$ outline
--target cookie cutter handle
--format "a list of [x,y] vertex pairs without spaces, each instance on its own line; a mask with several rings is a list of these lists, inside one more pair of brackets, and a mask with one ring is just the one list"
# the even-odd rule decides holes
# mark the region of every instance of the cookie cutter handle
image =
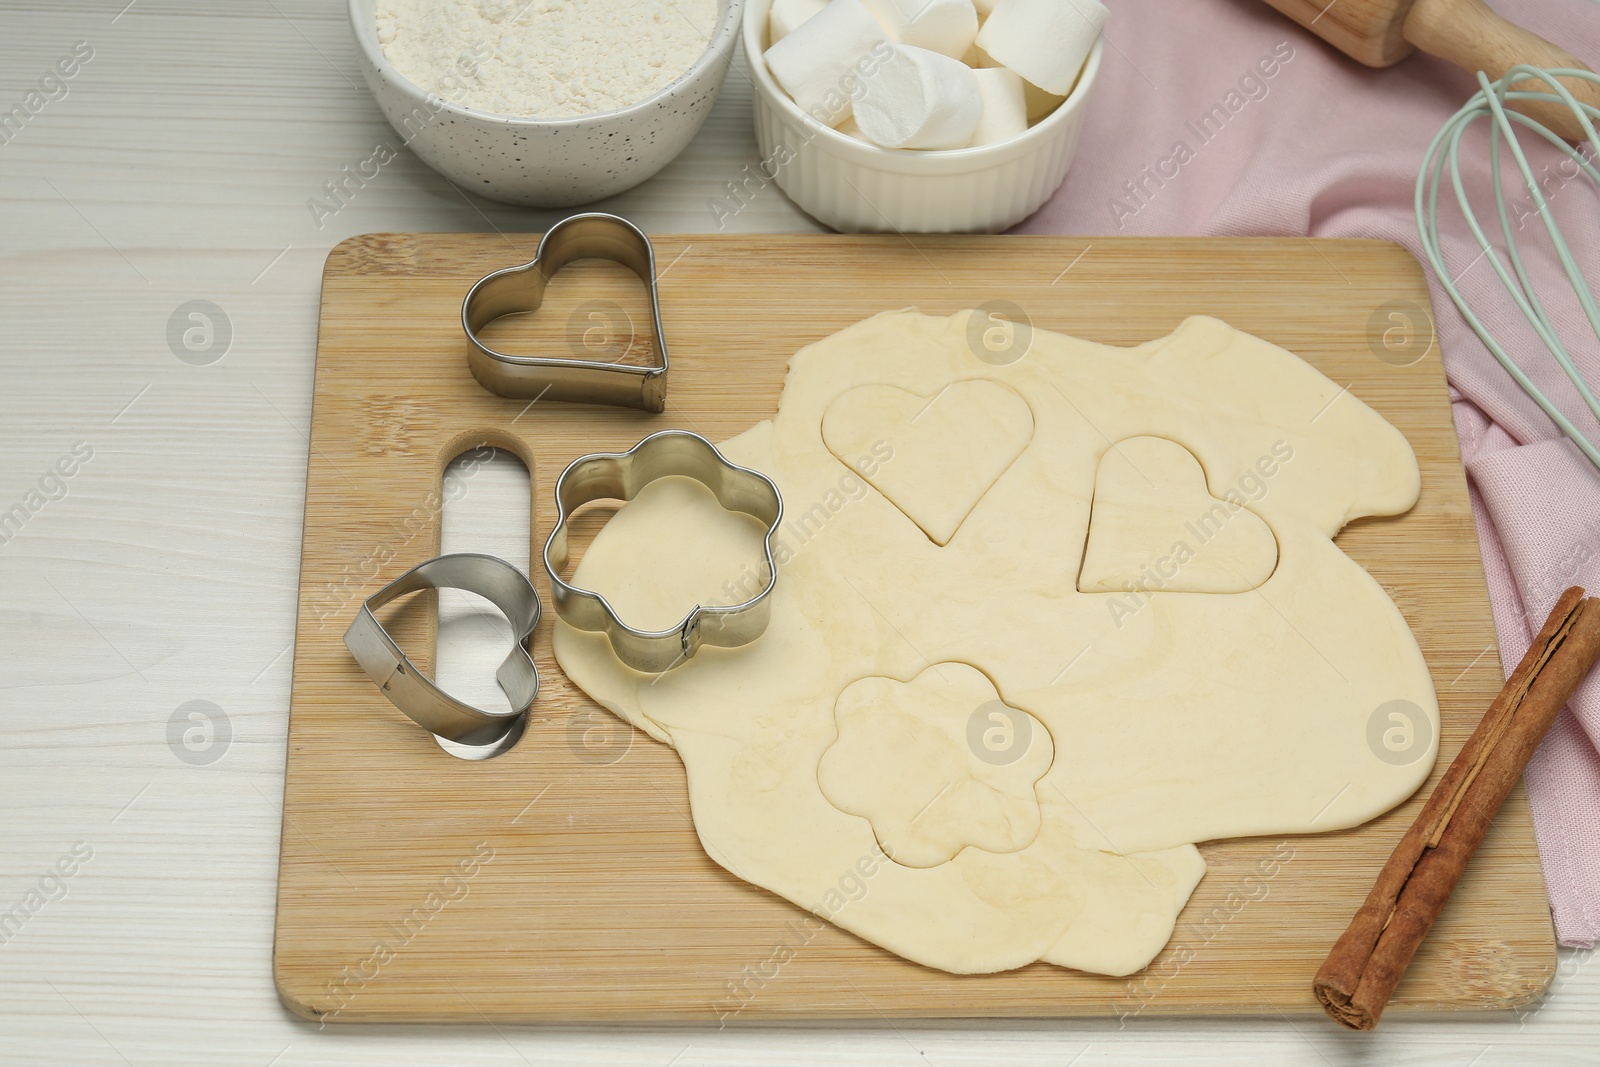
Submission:
[[[343,640],[356,661],[394,706],[439,739],[470,750],[445,746],[451,753],[468,758],[485,758],[508,749],[521,735],[525,713],[538,695],[539,675],[523,644],[539,622],[541,607],[537,593],[526,577],[512,565],[496,557],[473,553],[440,556],[411,569],[367,599],[348,629]],[[495,675],[511,706],[511,711],[489,711],[472,706],[445,693],[410,661],[375,615],[376,610],[409,593],[442,588],[460,588],[487,598],[507,617],[517,640]]]
[[[468,356],[471,373],[489,391],[506,397],[604,404],[661,412],[665,407],[668,362],[660,312],[653,248],[646,235],[629,220],[603,213],[586,213],[565,218],[546,231],[532,262],[492,272],[477,282],[468,293],[462,309],[463,327],[471,346]],[[626,267],[637,275],[648,291],[655,343],[659,346],[660,362],[655,367],[577,359],[518,356],[494,350],[478,334],[491,321],[506,315],[533,311],[542,304],[549,279],[570,262],[588,258],[610,259]]]

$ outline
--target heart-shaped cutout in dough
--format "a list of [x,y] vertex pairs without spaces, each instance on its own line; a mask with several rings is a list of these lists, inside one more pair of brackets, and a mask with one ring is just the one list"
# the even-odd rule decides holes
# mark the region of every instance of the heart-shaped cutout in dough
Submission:
[[[1278,557],[1277,541],[1267,524],[1241,502],[1211,496],[1202,465],[1188,449],[1165,438],[1142,436],[1121,440],[1102,456],[1097,471],[1090,523],[1078,588],[1085,593],[1163,592],[1240,593],[1259,587],[1275,571]],[[1257,479],[1264,496],[1267,482]]]
[[890,457],[861,475],[938,545],[946,545],[973,509],[1024,450],[1032,437],[1034,424],[1030,406],[1012,389],[984,379],[957,381],[930,398],[888,384],[855,387],[834,398],[823,415],[822,436],[830,452],[855,472],[859,456],[882,456],[887,443]]

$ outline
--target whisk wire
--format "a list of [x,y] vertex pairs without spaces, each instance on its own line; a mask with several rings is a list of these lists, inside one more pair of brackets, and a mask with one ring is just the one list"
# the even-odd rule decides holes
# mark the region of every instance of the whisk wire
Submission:
[[[1600,404],[1557,331],[1527,271],[1511,224],[1501,167],[1502,140],[1515,161],[1568,280],[1600,345],[1600,307],[1550,209],[1517,136],[1516,125],[1524,127],[1562,150],[1599,188],[1600,174],[1588,157],[1535,119],[1507,109],[1505,104],[1526,101],[1565,104],[1576,116],[1596,157],[1600,157],[1599,109],[1580,102],[1557,78],[1574,78],[1600,84],[1600,75],[1588,70],[1517,65],[1493,83],[1479,71],[1480,90],[1443,127],[1427,149],[1416,187],[1415,210],[1423,251],[1440,282],[1475,333],[1513,379],[1593,464],[1600,468],[1600,449],[1544,394],[1495,337],[1462,294],[1445,261],[1438,225],[1439,189],[1447,172],[1460,210],[1485,259],[1598,421]],[[1491,179],[1510,271],[1482,227],[1467,192],[1460,168],[1461,141],[1468,129],[1479,119],[1490,120]],[[1510,86],[1530,80],[1542,82],[1550,91],[1511,90]]]

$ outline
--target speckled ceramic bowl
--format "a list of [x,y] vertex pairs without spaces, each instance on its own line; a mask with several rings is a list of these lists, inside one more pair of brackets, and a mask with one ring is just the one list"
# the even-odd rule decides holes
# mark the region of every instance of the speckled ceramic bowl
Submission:
[[494,114],[456,106],[402,77],[386,59],[377,37],[376,0],[349,0],[349,15],[368,87],[403,143],[436,170],[466,190],[510,204],[554,208],[586,204],[624,192],[651,177],[683,151],[705,121],[724,81],[737,41],[744,0],[720,0],[720,20],[705,53],[684,75],[660,92],[628,108],[572,118],[545,120]]

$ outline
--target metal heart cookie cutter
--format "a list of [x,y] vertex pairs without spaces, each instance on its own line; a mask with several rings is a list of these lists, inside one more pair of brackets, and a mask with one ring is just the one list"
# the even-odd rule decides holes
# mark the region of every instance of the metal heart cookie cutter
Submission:
[[[637,408],[652,412],[664,411],[669,361],[662,329],[653,248],[644,233],[628,220],[602,212],[572,216],[551,227],[541,239],[534,259],[527,264],[495,271],[474,284],[465,298],[462,313],[463,328],[470,343],[468,362],[472,375],[489,391],[507,398],[585,402]],[[489,323],[505,315],[535,311],[541,305],[549,279],[572,261],[587,258],[607,258],[630,268],[648,288],[658,365],[644,366],[578,359],[511,355],[494,350],[480,339],[479,332]]]
[[[772,544],[783,515],[782,498],[776,485],[762,473],[730,463],[706,438],[685,430],[665,430],[646,437],[627,452],[594,454],[578,458],[566,468],[556,484],[557,522],[546,542],[543,555],[557,614],[577,629],[606,634],[617,657],[628,666],[645,673],[662,673],[691,658],[702,645],[732,648],[753,642],[767,629],[777,570]],[[764,545],[768,579],[759,593],[747,601],[729,606],[695,606],[675,628],[646,632],[624,623],[603,595],[571,585],[560,576],[569,559],[567,523],[572,514],[585,503],[605,499],[632,500],[646,484],[668,476],[688,476],[706,485],[724,509],[749,514],[767,526]]]
[[[368,598],[344,635],[345,644],[360,666],[395,707],[432,734],[447,752],[465,759],[486,759],[509,750],[523,736],[527,713],[539,691],[538,671],[526,648],[541,615],[541,602],[532,584],[515,566],[496,557],[471,552],[436,557],[410,570]],[[404,595],[428,589],[460,588],[488,599],[505,615],[513,630],[514,646],[495,674],[512,707],[510,711],[488,711],[469,705],[444,692],[412,663],[376,617],[375,611]]]

